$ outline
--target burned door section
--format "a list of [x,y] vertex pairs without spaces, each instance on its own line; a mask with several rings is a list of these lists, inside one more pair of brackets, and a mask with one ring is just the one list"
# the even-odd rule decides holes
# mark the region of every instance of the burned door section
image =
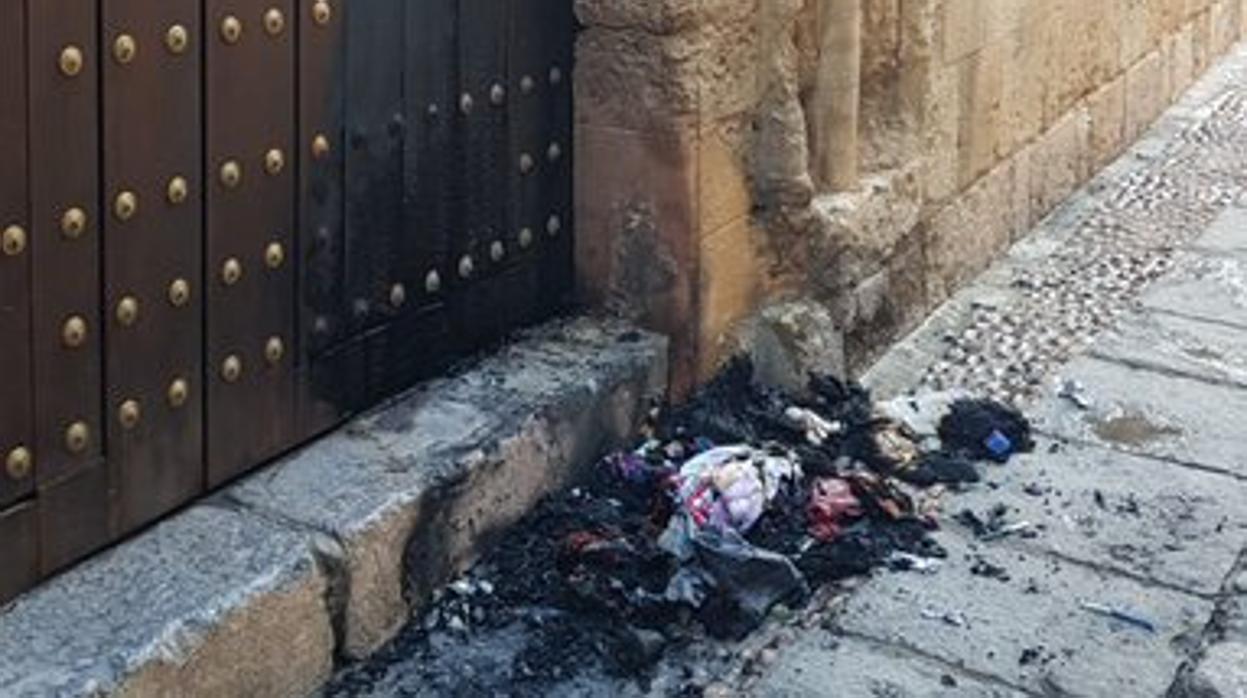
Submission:
[[515,0],[510,2],[511,16],[509,40],[509,80],[515,95],[509,111],[509,157],[515,165],[510,175],[509,228],[523,257],[520,261],[538,287],[525,298],[529,316],[559,307],[571,291],[571,236],[572,172],[571,165],[572,125],[572,92],[570,83],[575,20],[569,3],[528,3]]
[[[0,604],[34,581],[37,573],[35,510],[31,502],[17,503],[33,491],[36,451],[32,418],[30,334],[30,218],[27,207],[26,144],[27,123],[25,82],[26,58],[24,3],[11,2],[0,5],[0,157],[17,176],[0,178],[0,363],[7,373],[0,410],[0,538]],[[55,62],[50,62],[45,69],[55,72]]]
[[294,411],[292,344],[296,325],[295,277],[292,260],[296,171],[294,3],[290,0],[258,2],[251,0],[206,0],[205,8],[206,218],[206,294],[207,472],[209,485],[217,485],[261,463],[291,445]]
[[27,3],[29,123],[28,138],[32,266],[31,309],[32,353],[35,376],[34,415],[43,571],[47,572],[65,565],[109,540],[111,521],[108,472],[103,461],[104,428],[101,410],[101,345],[105,332],[101,322],[100,277],[101,216],[99,209],[99,94],[101,69],[97,37],[97,9],[94,3],[52,0]]
[[202,230],[200,104],[198,86],[199,48],[203,39],[196,0],[103,0],[102,11],[104,200],[107,207],[104,226],[104,274],[107,356],[105,403],[109,457],[113,469],[119,531],[125,532],[151,520],[193,497],[202,489],[201,368]]

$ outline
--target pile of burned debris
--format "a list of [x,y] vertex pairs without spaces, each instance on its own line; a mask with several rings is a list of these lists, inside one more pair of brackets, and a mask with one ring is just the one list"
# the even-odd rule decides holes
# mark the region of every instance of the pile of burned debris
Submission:
[[755,383],[751,363],[735,361],[688,403],[672,410],[654,408],[634,450],[610,454],[580,486],[544,500],[470,575],[439,595],[421,626],[431,636],[448,629],[464,633],[515,624],[521,608],[530,638],[509,669],[515,681],[559,679],[592,660],[616,675],[643,675],[667,650],[706,637],[737,639],[751,633],[776,606],[800,607],[819,586],[886,566],[896,569],[926,568],[947,554],[929,535],[939,524],[938,500],[942,492],[980,479],[980,468],[1034,447],[1024,416],[1001,404],[949,395],[876,404],[866,390],[826,376],[812,376],[806,395],[789,395]]

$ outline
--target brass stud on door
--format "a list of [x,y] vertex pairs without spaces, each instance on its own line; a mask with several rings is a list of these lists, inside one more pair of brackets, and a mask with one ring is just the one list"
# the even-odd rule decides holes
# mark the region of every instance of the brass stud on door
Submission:
[[80,74],[84,65],[84,59],[82,51],[76,46],[71,45],[63,48],[59,57],[59,67],[62,74],[67,77],[75,77]]
[[240,164],[234,160],[229,160],[221,165],[219,176],[221,183],[228,188],[235,188],[241,183],[242,172]]
[[265,263],[271,269],[277,269],[281,267],[285,260],[285,255],[283,246],[277,242],[273,242],[266,247],[265,254]]
[[75,315],[68,318],[65,322],[62,328],[62,341],[64,346],[69,349],[76,349],[82,347],[86,340],[88,331],[87,322],[83,317]]
[[129,399],[122,402],[119,407],[117,415],[119,423],[124,430],[131,430],[138,426],[141,420],[141,408],[138,400]]
[[5,256],[11,257],[15,257],[22,254],[25,250],[27,245],[27,234],[24,228],[17,225],[11,225],[6,227],[0,237],[0,250],[2,250]]
[[61,230],[64,237],[68,239],[78,239],[85,232],[87,221],[87,217],[86,213],[82,208],[76,207],[68,208],[62,215],[61,220]]
[[396,309],[402,307],[406,301],[406,289],[404,285],[400,283],[396,283],[390,288],[389,301],[391,306]]
[[277,337],[271,337],[266,343],[264,352],[266,360],[272,366],[279,364],[284,356],[284,344],[281,338]]
[[530,75],[524,75],[521,79],[520,86],[521,92],[526,95],[531,93],[535,87],[535,81]]
[[490,255],[493,262],[500,262],[505,257],[505,247],[501,241],[496,241],[491,244],[490,251]]
[[186,306],[190,299],[191,291],[189,282],[184,279],[178,278],[171,283],[168,290],[168,298],[171,305],[175,307],[182,307]]
[[184,53],[188,47],[189,43],[189,35],[187,29],[183,26],[179,24],[175,24],[168,29],[165,38],[165,44],[167,49],[175,55]]
[[233,286],[241,279],[243,272],[242,266],[238,259],[234,258],[229,258],[223,263],[221,271],[221,280],[227,286]]
[[224,381],[228,383],[235,383],[241,378],[243,367],[241,358],[236,355],[230,355],[222,362],[221,369],[221,376]]
[[461,278],[466,279],[470,278],[474,272],[474,263],[470,255],[464,255],[460,260],[458,267],[459,274]]
[[122,34],[115,39],[113,47],[113,55],[117,62],[124,65],[132,62],[136,56],[138,48],[135,40],[132,35]]
[[311,149],[313,157],[317,159],[321,159],[328,155],[330,151],[330,143],[327,137],[323,134],[317,134],[313,139]]
[[175,409],[183,407],[189,399],[189,383],[184,379],[179,378],[172,381],[167,390],[167,400],[169,405]]
[[268,174],[275,176],[281,173],[284,167],[284,155],[280,149],[270,149],[265,156],[265,169]]
[[562,155],[562,149],[558,142],[552,142],[549,146],[547,152],[547,158],[549,162],[554,163],[561,159]]
[[137,299],[131,296],[126,296],[121,299],[116,306],[115,315],[119,324],[126,327],[132,326],[137,322],[139,315],[139,304]]
[[267,32],[270,36],[277,36],[283,31],[285,24],[284,15],[278,8],[271,8],[264,14],[264,25]]
[[563,76],[562,69],[558,66],[553,66],[549,72],[549,81],[551,85],[558,85],[562,82]]
[[222,39],[228,44],[236,44],[241,37],[243,29],[241,22],[236,16],[228,15],[221,20],[220,31]]
[[557,236],[561,230],[562,226],[561,218],[557,215],[551,215],[547,222],[547,233],[551,236]]
[[33,456],[30,450],[22,446],[18,446],[10,451],[5,459],[6,473],[11,480],[19,481],[23,480],[29,476],[33,466]]
[[138,202],[137,195],[130,191],[124,191],[118,194],[114,202],[114,215],[121,221],[127,221],[134,217],[138,210]]
[[64,443],[67,451],[72,454],[80,454],[86,451],[90,444],[90,429],[85,422],[79,421],[71,424],[67,427],[64,436]]
[[490,90],[490,101],[495,106],[500,106],[504,104],[506,99],[506,89],[500,84],[494,84]]
[[324,26],[332,19],[332,9],[329,3],[325,0],[317,0],[312,7],[312,17],[314,22],[318,25]]
[[189,194],[189,186],[187,180],[179,175],[171,178],[167,186],[167,198],[169,202],[174,205],[178,205],[186,201]]
[[536,165],[532,156],[526,153],[522,153],[519,159],[519,169],[522,174],[530,174]]
[[470,94],[465,93],[461,95],[460,102],[460,110],[462,114],[467,115],[472,112],[474,105],[474,100]]
[[526,248],[530,247],[533,241],[533,232],[531,228],[526,227],[520,230],[518,237],[519,244],[521,248]]
[[432,294],[438,293],[441,288],[441,282],[440,275],[437,270],[432,270],[426,275],[425,284],[425,289],[427,293]]

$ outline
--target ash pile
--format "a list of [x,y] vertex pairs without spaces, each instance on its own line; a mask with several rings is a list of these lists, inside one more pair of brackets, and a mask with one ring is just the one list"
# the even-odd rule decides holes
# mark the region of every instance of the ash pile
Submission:
[[[827,376],[811,376],[805,395],[789,395],[755,383],[751,363],[739,358],[685,405],[670,410],[654,408],[634,450],[611,454],[598,463],[580,486],[543,500],[469,575],[437,596],[405,650],[424,653],[433,665],[449,650],[461,658],[450,694],[494,693],[489,681],[504,681],[511,696],[566,682],[589,668],[644,685],[662,659],[709,640],[743,639],[772,613],[800,608],[820,586],[883,568],[920,570],[937,566],[947,553],[929,537],[939,525],[942,494],[980,479],[983,470],[1033,448],[1029,423],[1018,411],[1002,404],[949,393],[877,403],[865,389]],[[490,654],[485,668],[465,658],[473,652]],[[477,641],[487,634],[496,639],[492,648]],[[454,636],[464,641],[451,651]]]

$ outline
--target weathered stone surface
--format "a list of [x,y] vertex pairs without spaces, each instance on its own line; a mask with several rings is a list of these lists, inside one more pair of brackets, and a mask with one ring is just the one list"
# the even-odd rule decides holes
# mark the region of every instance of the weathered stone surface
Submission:
[[1093,351],[1097,356],[1167,372],[1178,372],[1214,382],[1229,383],[1247,387],[1247,329],[1162,313],[1141,314],[1129,318],[1120,328],[1105,335],[1097,343]]
[[[957,535],[941,534],[937,539],[949,549],[949,561],[936,573],[915,580],[913,573],[884,574],[857,592],[848,602],[840,622],[845,632],[921,652],[955,666],[995,677],[1038,695],[1104,696],[1109,695],[1162,696],[1186,655],[1183,649],[1195,640],[1212,610],[1212,603],[1186,594],[1142,586],[1130,580],[1052,558],[1014,551],[1003,552],[970,544]],[[1083,600],[1133,609],[1157,624],[1156,634],[1121,624],[1080,608]],[[977,556],[1005,568],[1008,580],[973,574],[970,562]]]
[[757,378],[769,384],[779,386],[795,394],[805,391],[809,374],[818,373],[845,376],[844,338],[828,310],[817,302],[806,299],[771,305],[763,309],[739,331],[736,340],[740,348],[753,358]]
[[457,377],[431,382],[229,490],[226,496],[256,513],[331,536],[340,543],[340,651],[351,658],[366,655],[392,636],[409,617],[410,606],[471,564],[505,526],[517,520],[543,495],[559,487],[609,447],[630,437],[650,397],[662,395],[666,376],[666,342],[623,325],[581,320],[542,327]]
[[1035,409],[1035,420],[1038,427],[1051,433],[1112,448],[1182,461],[1247,476],[1247,465],[1240,456],[1247,451],[1247,436],[1237,415],[1247,412],[1247,390],[1178,376],[1172,376],[1093,358],[1074,360],[1062,373],[1060,378],[1079,381],[1093,404],[1090,410],[1083,410],[1066,401],[1047,401]]
[[1176,471],[1174,466],[1109,450],[1041,440],[1035,452],[1013,458],[1005,467],[985,467],[985,482],[956,497],[956,506],[984,514],[1001,503],[1009,509],[1008,521],[1031,523],[1030,532],[987,547],[990,551],[1010,547],[1054,553],[1090,564],[1114,569],[1182,589],[1212,596],[1220,590],[1219,571],[1230,570],[1240,553],[1247,528],[1247,513],[1239,504],[1247,499],[1247,484],[1232,478],[1196,470]]
[[1237,642],[1228,642],[1214,645],[1208,649],[1194,671],[1181,677],[1173,692],[1167,694],[1172,698],[1241,698],[1247,694],[1247,643]]
[[304,696],[329,677],[333,661],[334,639],[325,596],[330,582],[318,560],[319,548],[332,551],[332,541],[308,536],[234,508],[226,501],[202,503],[45,584],[0,613],[0,694],[17,697],[118,695],[129,696],[209,695],[214,696]]
[[[1026,694],[1009,687],[968,676],[948,666],[894,647],[851,638],[839,638],[831,634],[811,633],[800,638],[794,646],[784,648],[773,668],[753,687],[754,695],[784,698],[827,696],[884,696],[895,698],[1021,698]],[[881,672],[879,667],[887,667],[887,671]]]

